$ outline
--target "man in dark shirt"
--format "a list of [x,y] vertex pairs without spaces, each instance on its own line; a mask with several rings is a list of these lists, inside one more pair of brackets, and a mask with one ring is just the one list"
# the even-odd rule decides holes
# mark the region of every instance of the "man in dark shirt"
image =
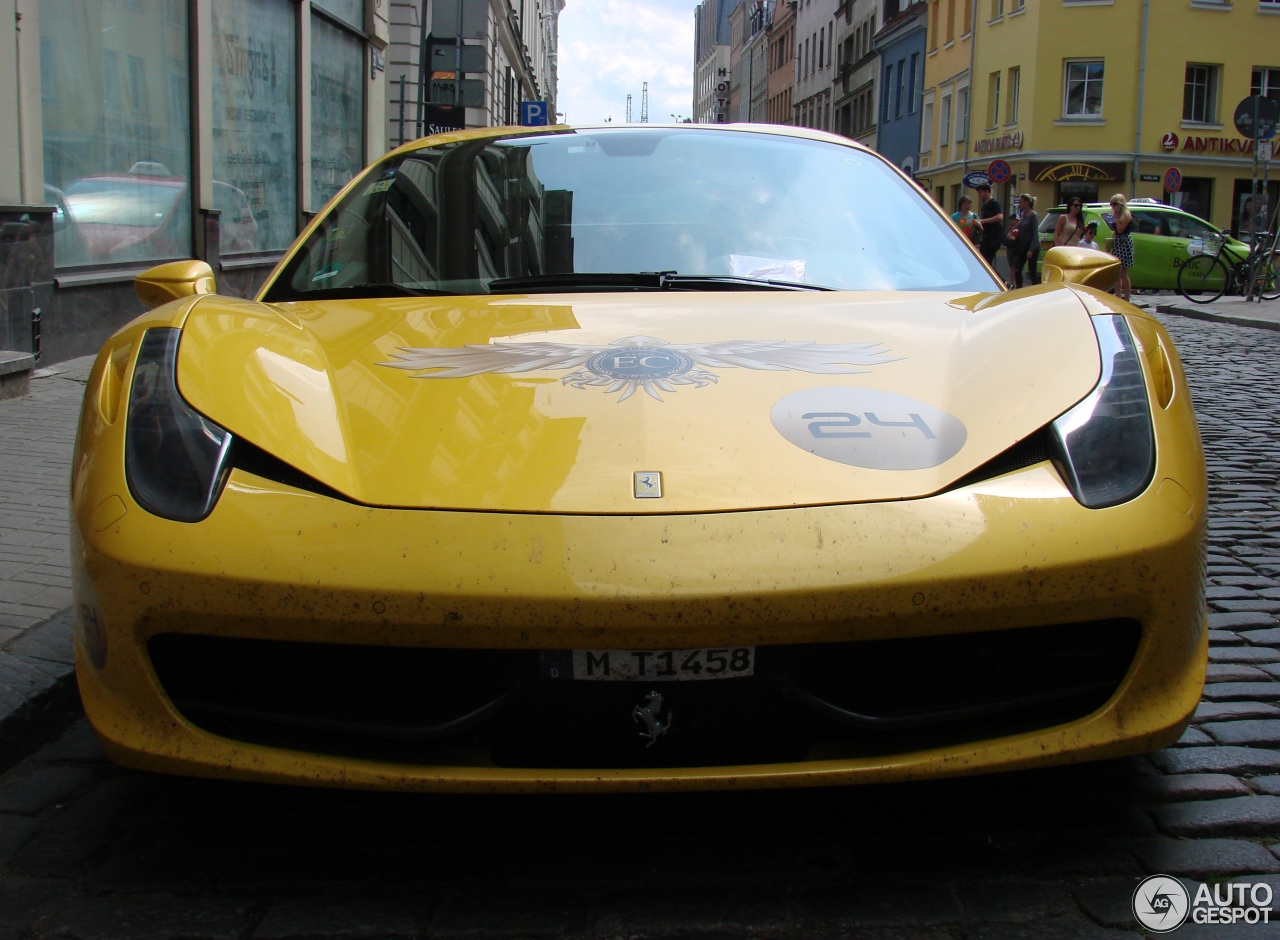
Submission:
[[979,246],[980,252],[987,261],[994,266],[996,256],[1001,245],[1004,232],[1004,217],[1001,204],[991,196],[990,184],[982,183],[975,188],[980,206],[978,214],[982,228]]

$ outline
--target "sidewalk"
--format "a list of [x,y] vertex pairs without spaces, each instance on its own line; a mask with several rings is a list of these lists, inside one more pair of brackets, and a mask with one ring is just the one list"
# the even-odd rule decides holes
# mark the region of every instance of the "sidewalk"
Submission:
[[[29,397],[0,401],[0,768],[7,766],[53,730],[74,720],[78,703],[71,662],[72,593],[68,540],[69,518],[69,471],[80,404],[93,357],[84,357],[34,371]],[[1208,305],[1191,304],[1175,293],[1134,295],[1138,304],[1161,312],[1280,331],[1280,301],[1256,303],[1230,296]]]
[[0,401],[0,768],[8,765],[32,745],[73,719],[78,705],[71,664],[71,577],[68,542],[69,518],[69,471],[80,404],[93,357],[85,357],[35,370],[28,397]]

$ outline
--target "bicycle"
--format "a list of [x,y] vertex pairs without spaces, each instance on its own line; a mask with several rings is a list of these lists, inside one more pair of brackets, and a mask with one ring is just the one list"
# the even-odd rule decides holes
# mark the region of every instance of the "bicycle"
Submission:
[[1226,251],[1226,237],[1220,234],[1212,234],[1192,239],[1188,245],[1188,259],[1178,271],[1177,289],[1187,300],[1197,303],[1210,303],[1221,297],[1224,292],[1245,293],[1252,279],[1253,293],[1265,300],[1280,299],[1280,253],[1276,250],[1273,239],[1270,248],[1264,245],[1266,238],[1256,238],[1247,260],[1239,261],[1234,254]]

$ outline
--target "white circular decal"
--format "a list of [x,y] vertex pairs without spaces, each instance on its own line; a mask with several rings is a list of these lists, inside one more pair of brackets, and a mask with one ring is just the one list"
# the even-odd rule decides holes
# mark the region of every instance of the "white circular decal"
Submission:
[[774,427],[791,443],[817,456],[849,465],[882,470],[914,470],[938,466],[957,454],[964,444],[968,433],[962,422],[950,414],[916,399],[883,390],[859,388],[816,388],[793,393],[779,400],[770,411]]
[[1135,918],[1145,928],[1155,933],[1167,933],[1181,926],[1187,919],[1190,908],[1190,898],[1186,888],[1177,880],[1167,875],[1153,875],[1143,880],[1135,890],[1132,900],[1132,908]]

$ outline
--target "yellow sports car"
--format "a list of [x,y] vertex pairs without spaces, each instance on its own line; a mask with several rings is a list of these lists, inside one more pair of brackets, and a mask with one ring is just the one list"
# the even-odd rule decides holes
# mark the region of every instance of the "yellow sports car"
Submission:
[[1101,291],[1117,276],[1114,258],[1080,248],[1047,252],[1044,285],[1008,292],[948,218],[886,160],[844,138],[788,127],[630,125],[466,131],[421,140],[379,159],[311,223],[253,300],[218,296],[207,264],[171,262],[138,277],[138,294],[151,309],[104,344],[87,388],[73,468],[77,670],[85,709],[109,755],[146,770],[318,785],[432,790],[671,789],[849,784],[1018,768],[1144,752],[1176,740],[1200,697],[1207,656],[1203,584],[1206,472],[1187,384],[1170,338],[1151,316]]

